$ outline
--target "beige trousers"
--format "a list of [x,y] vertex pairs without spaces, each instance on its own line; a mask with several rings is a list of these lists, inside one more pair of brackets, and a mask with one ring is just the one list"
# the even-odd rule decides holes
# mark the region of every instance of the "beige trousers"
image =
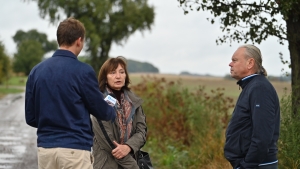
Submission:
[[93,157],[90,151],[74,149],[64,148],[46,148],[38,147],[38,168],[41,169],[93,169]]

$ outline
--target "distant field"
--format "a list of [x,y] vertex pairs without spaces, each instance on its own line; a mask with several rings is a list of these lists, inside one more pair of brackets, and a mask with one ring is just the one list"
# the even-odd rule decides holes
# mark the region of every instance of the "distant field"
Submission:
[[[157,78],[164,78],[168,81],[180,81],[183,87],[186,87],[192,91],[196,89],[200,86],[205,86],[206,91],[209,93],[210,90],[213,90],[219,88],[224,88],[224,94],[229,97],[231,97],[236,100],[241,91],[236,83],[236,80],[227,80],[221,77],[206,77],[182,75],[160,74],[149,74],[135,73],[131,73],[130,76],[131,82],[133,85],[138,83],[142,81],[142,77],[146,77],[147,79],[156,77]],[[271,82],[274,86],[280,98],[285,94],[285,91],[290,92],[291,86],[290,82],[285,82],[271,81]]]
[[[134,73],[130,73],[130,78],[133,85],[137,84],[142,81],[143,77],[148,79],[151,78],[164,78],[168,81],[180,81],[183,87],[185,87],[192,91],[196,89],[200,86],[205,86],[205,88],[208,93],[212,90],[219,88],[224,88],[224,94],[229,97],[231,97],[236,100],[241,90],[237,84],[235,80],[227,80],[221,77],[203,77],[183,75],[161,74]],[[20,86],[25,86],[26,81],[27,77],[12,77],[8,82],[9,90],[5,86],[7,85],[0,85],[0,97],[6,94],[11,93],[16,93],[21,92],[24,90],[16,89],[10,89],[13,88],[20,88]],[[271,81],[275,88],[280,98],[285,94],[285,91],[290,92],[291,87],[289,82],[283,82]],[[17,86],[19,87],[12,87]]]

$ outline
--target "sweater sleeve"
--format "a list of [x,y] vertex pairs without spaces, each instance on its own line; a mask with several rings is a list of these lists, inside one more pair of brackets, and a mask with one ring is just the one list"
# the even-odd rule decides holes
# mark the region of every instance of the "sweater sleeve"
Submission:
[[37,128],[37,123],[35,113],[34,103],[33,90],[32,78],[30,74],[26,83],[25,101],[25,117],[26,123],[30,126]]
[[249,102],[251,111],[252,131],[251,141],[249,149],[245,157],[241,162],[241,169],[246,168],[254,168],[258,166],[267,156],[268,152],[268,146],[271,142],[273,134],[275,129],[276,103],[275,99],[277,96],[275,92],[269,86],[264,84],[259,84],[261,85],[255,84],[252,88],[249,94]]
[[95,73],[91,67],[83,76],[82,84],[83,94],[83,99],[87,108],[91,114],[100,120],[104,120],[107,121],[111,120],[114,121],[116,114],[112,106],[108,105],[108,103],[104,100],[103,96],[98,87],[98,84]]

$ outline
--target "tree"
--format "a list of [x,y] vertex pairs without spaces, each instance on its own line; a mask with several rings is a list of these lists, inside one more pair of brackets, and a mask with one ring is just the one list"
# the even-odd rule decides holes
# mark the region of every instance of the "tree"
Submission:
[[14,55],[13,70],[18,73],[21,72],[25,73],[25,75],[29,75],[30,72],[33,67],[41,61],[45,52],[43,49],[43,48],[42,44],[34,40],[29,40],[21,42],[18,47],[18,52]]
[[145,72],[158,73],[159,71],[159,69],[155,67],[155,66],[150,63],[146,62],[141,62],[129,59],[128,58],[127,63],[128,72],[132,73],[137,72]]
[[48,16],[53,24],[58,21],[63,17],[73,17],[81,21],[85,25],[86,31],[86,41],[87,51],[91,57],[91,64],[97,73],[104,62],[108,58],[112,43],[120,45],[132,35],[135,31],[143,31],[151,28],[154,20],[154,8],[147,5],[147,0],[83,0],[80,1],[76,0],[67,0],[67,4],[65,0],[58,0],[54,1],[50,0],[26,0],[29,1],[37,1],[41,17],[44,18]]
[[36,30],[37,29],[32,29],[27,32],[21,31],[23,30],[18,30],[14,36],[13,37],[14,42],[17,44],[17,48],[23,41],[34,40],[38,42],[42,45],[44,52],[45,53],[49,52],[53,50],[57,49],[57,43],[55,40],[49,41],[48,42],[47,36],[45,33],[41,33]]
[[2,84],[4,79],[8,79],[9,75],[10,65],[10,61],[9,57],[5,52],[5,48],[1,41],[0,42],[0,84]]
[[277,37],[280,44],[287,42],[289,47],[290,55],[290,62],[284,60],[283,63],[288,63],[291,69],[292,89],[292,106],[293,114],[297,114],[297,109],[300,105],[300,26],[300,0],[255,0],[251,1],[243,0],[202,0],[204,1],[196,0],[178,0],[182,7],[186,15],[189,10],[208,11],[214,16],[214,18],[207,19],[213,24],[215,21],[215,17],[219,17],[221,25],[221,28],[224,35],[216,40],[217,44],[220,44],[234,41],[247,43],[248,41],[259,44],[270,36],[274,36]]
[[[279,163],[282,168],[299,168],[299,133],[300,122],[299,124],[300,111],[296,109],[300,106],[300,21],[300,11],[298,10],[300,6],[300,0],[254,0],[250,2],[245,0],[202,0],[178,0],[187,14],[190,8],[190,10],[196,9],[197,10],[209,11],[215,17],[219,17],[222,31],[226,33],[223,37],[219,37],[216,42],[219,44],[234,41],[247,43],[249,41],[259,44],[270,36],[274,36],[278,38],[280,44],[287,42],[289,47],[290,55],[290,62],[281,60],[284,63],[288,63],[291,69],[292,90],[291,95],[291,105],[290,100],[283,97],[281,101],[281,108],[283,113],[281,133],[284,137],[280,137],[279,148],[279,155],[281,159],[281,163]],[[211,23],[216,22],[214,18],[208,19]]]
[[25,32],[19,29],[13,37],[14,42],[17,44],[17,53],[14,55],[13,70],[18,73],[22,72],[26,75],[28,75],[33,67],[40,62],[41,62],[43,57],[46,53],[57,49],[57,42],[53,40],[52,41],[48,41],[47,36],[45,33],[41,33],[34,29]]

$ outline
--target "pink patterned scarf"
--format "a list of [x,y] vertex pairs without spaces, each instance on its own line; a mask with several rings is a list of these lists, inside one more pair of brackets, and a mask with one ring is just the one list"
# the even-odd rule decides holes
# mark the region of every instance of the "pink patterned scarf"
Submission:
[[[120,104],[118,100],[117,102],[115,106],[115,107],[117,111],[117,117],[116,119],[118,123],[120,132],[120,144],[124,144],[130,137],[131,136],[132,124],[132,105],[131,101],[127,95],[126,96],[125,92],[122,92],[121,95],[120,99],[121,103]],[[107,93],[109,94],[113,92],[108,88],[107,87]]]

